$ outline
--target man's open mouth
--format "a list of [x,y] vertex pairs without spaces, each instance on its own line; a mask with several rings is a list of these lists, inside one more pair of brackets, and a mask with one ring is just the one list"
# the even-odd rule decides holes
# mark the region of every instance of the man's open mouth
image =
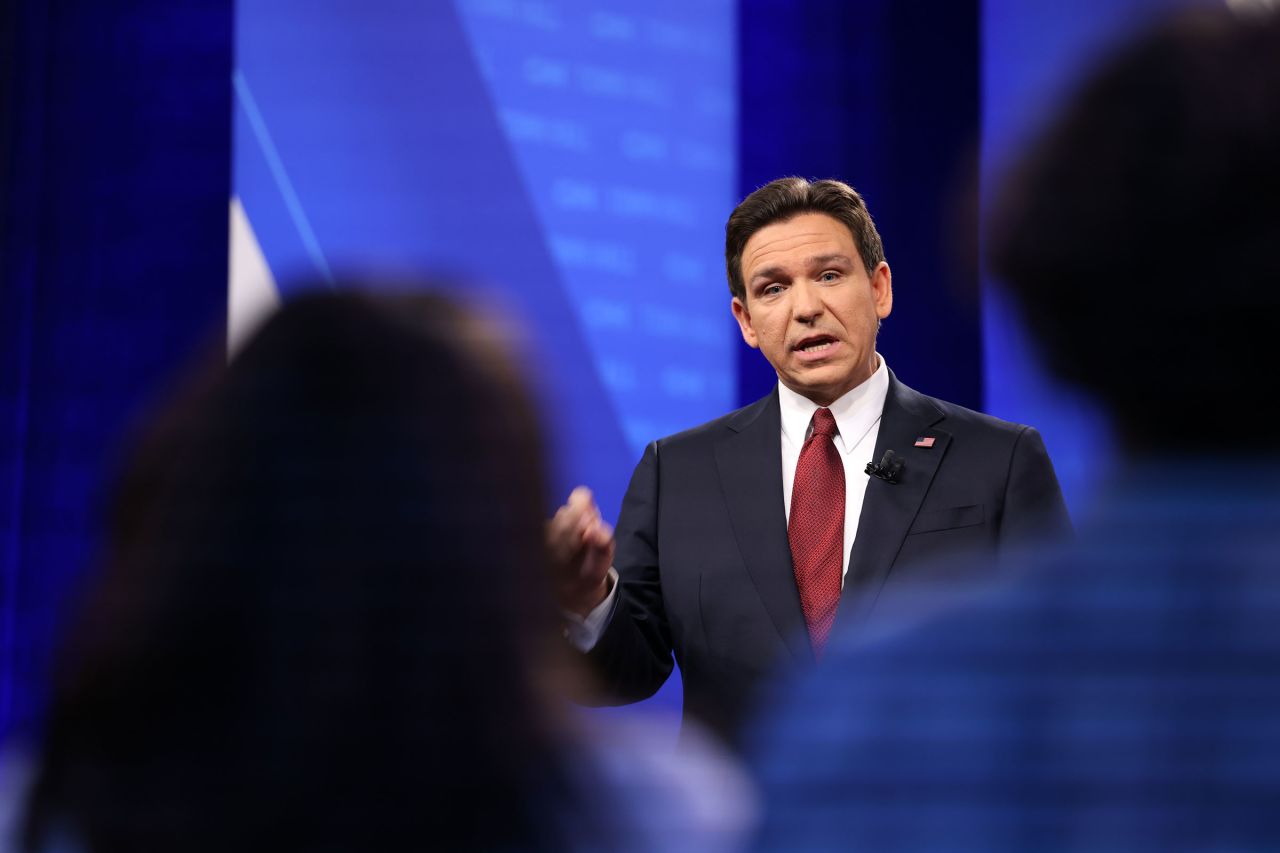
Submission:
[[832,336],[821,335],[803,339],[793,346],[793,351],[808,353],[819,353],[829,348],[837,342]]

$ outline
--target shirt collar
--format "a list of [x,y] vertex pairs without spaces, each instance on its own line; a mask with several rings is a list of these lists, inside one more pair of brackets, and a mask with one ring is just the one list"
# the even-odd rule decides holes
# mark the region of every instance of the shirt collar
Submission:
[[[869,378],[840,397],[829,406],[837,424],[845,453],[849,453],[882,415],[889,385],[887,363],[877,352],[878,367]],[[817,404],[778,382],[782,434],[788,440],[798,445],[804,442],[814,412],[819,408]]]

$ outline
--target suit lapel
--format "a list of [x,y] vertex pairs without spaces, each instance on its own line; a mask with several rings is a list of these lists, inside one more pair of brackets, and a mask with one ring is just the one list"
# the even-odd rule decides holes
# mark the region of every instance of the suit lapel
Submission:
[[[898,483],[889,483],[874,477],[869,479],[837,616],[837,623],[851,620],[860,621],[870,612],[901,548],[950,443],[951,435],[935,426],[945,416],[934,402],[897,381],[890,371],[890,383],[873,458],[878,461],[889,448],[905,461]],[[934,437],[933,447],[915,448],[915,441],[922,436]]]
[[797,661],[811,662],[813,658],[795,581],[787,535],[783,494],[778,393],[776,389],[769,397],[743,410],[728,422],[729,434],[716,445],[716,461],[728,511],[743,561],[776,629]]

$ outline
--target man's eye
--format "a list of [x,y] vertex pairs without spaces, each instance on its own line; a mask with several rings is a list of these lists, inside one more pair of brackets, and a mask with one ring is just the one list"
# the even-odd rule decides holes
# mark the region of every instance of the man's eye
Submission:
[[820,275],[819,280],[825,282],[837,281],[840,277],[838,272],[829,270],[824,272]]
[[782,292],[783,288],[781,284],[775,284],[766,285],[761,291],[761,296],[769,296],[776,295]]

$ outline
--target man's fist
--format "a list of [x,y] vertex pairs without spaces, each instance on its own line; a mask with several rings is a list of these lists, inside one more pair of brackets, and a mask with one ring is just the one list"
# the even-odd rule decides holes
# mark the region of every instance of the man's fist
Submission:
[[566,504],[562,506],[547,525],[547,540],[559,604],[564,610],[585,616],[605,599],[608,593],[608,572],[612,564],[615,548],[612,527],[602,519],[589,489],[579,485],[570,495]]

